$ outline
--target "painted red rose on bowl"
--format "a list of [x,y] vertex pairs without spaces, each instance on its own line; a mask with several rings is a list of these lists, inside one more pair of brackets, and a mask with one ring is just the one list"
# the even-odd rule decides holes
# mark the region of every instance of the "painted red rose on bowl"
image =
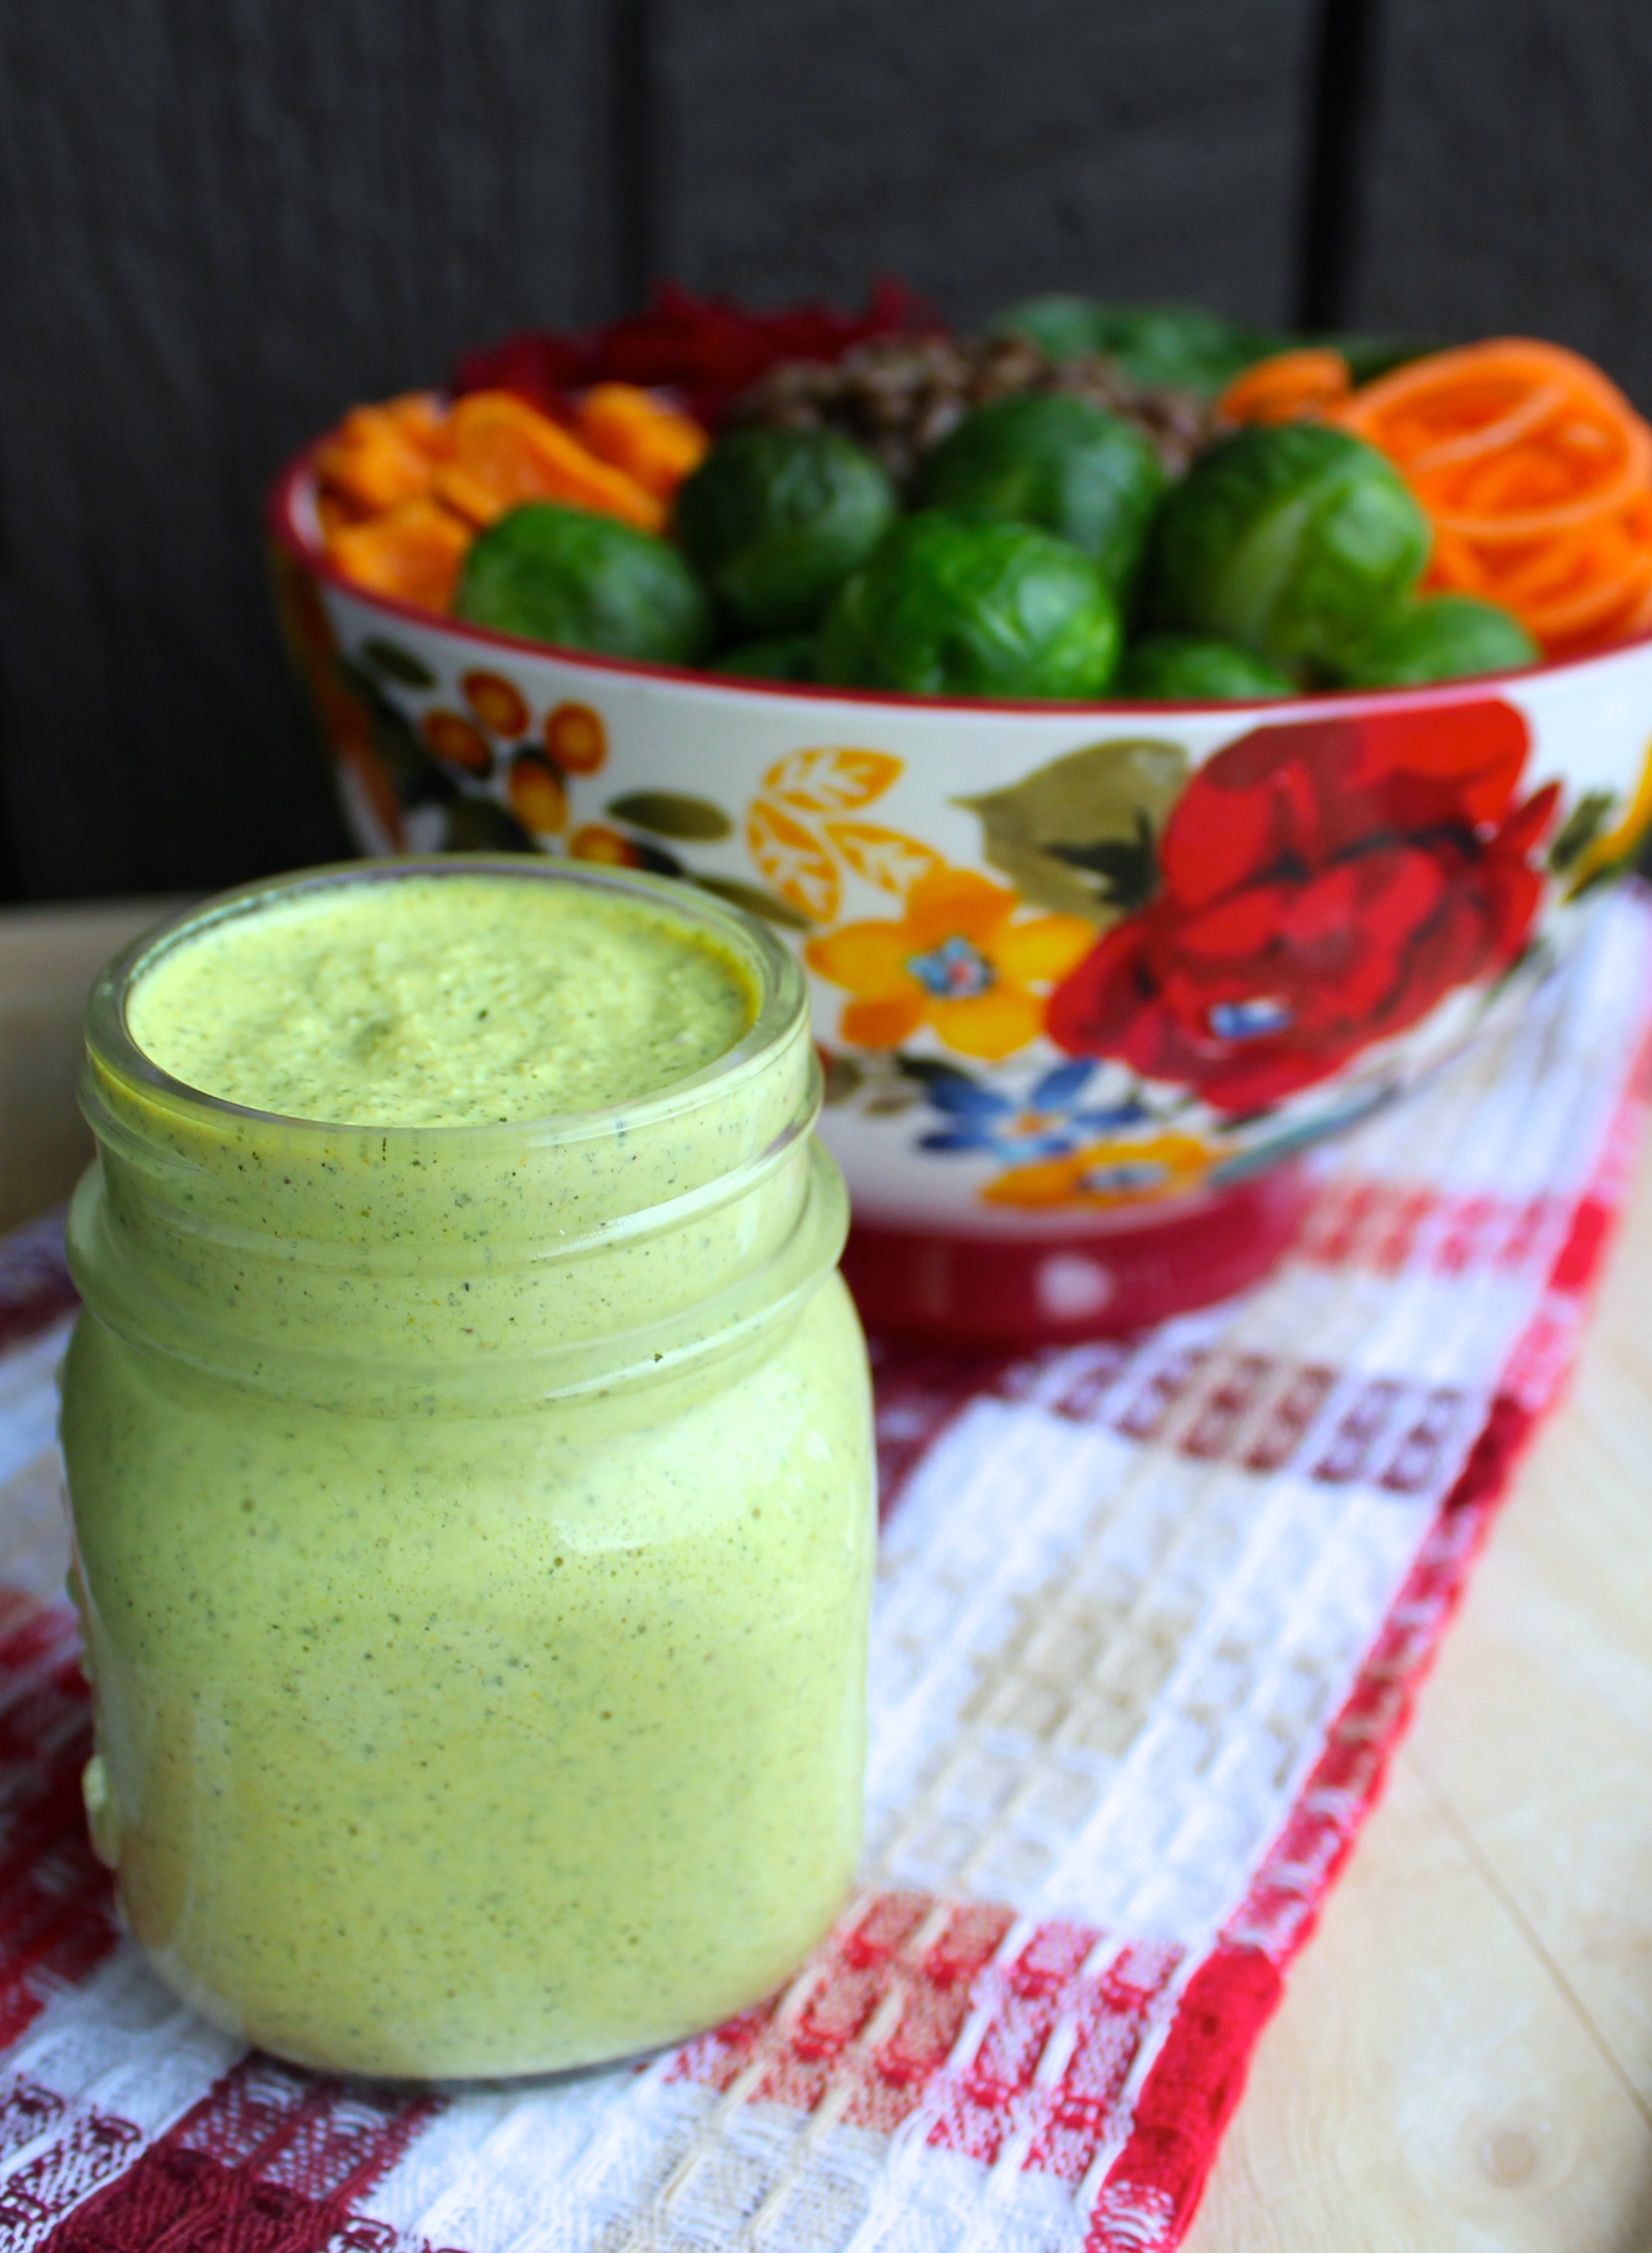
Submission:
[[1052,993],[1046,1022],[1052,1040],[1073,1054],[1117,1058],[1152,1079],[1183,1083],[1228,1117],[1261,1111],[1330,1077],[1369,1044],[1410,1029],[1453,989],[1506,971],[1525,945],[1543,896],[1543,871],[1535,856],[1556,818],[1559,785],[1517,797],[1530,745],[1523,716],[1499,699],[1437,712],[1393,713],[1259,728],[1219,752],[1195,776],[1173,811],[1161,840],[1160,887],[1149,906],[1117,926]]

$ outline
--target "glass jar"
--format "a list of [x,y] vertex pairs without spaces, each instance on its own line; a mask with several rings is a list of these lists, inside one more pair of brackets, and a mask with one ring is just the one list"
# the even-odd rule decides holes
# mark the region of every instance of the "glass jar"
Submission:
[[[131,1929],[172,1987],[220,2026],[317,2068],[413,2077],[522,2074],[617,2057],[675,2040],[772,1991],[825,1930],[851,1887],[861,1830],[867,1629],[875,1527],[866,1352],[835,1264],[847,1224],[841,1179],[812,1132],[819,1084],[798,967],[759,925],[705,895],[590,866],[507,860],[360,865],[234,893],[139,944],[103,974],[89,1003],[85,1100],[99,1149],[71,1213],[71,1259],[86,1305],[66,1361],[62,1424],[98,1749],[86,1776],[92,1828]],[[476,869],[528,882],[637,890],[740,959],[759,1001],[749,1034],[705,1071],[609,1111],[484,1126],[356,1128],[278,1117],[212,1099],[166,1076],[128,1032],[127,998],[165,948],[310,884],[394,883],[408,872],[462,882]]]

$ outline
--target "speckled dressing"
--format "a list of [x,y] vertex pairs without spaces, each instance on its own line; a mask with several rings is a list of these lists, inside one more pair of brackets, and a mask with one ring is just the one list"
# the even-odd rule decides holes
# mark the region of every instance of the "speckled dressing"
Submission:
[[[845,1897],[859,1849],[872,1510],[865,1350],[833,1264],[845,1224],[840,1182],[810,1133],[816,1092],[799,979],[778,949],[716,903],[678,909],[664,889],[504,865],[429,882],[554,889],[565,940],[584,896],[606,920],[631,900],[742,994],[741,1033],[704,1067],[602,1112],[484,1126],[340,1126],[247,1115],[168,1085],[122,1032],[129,967],[93,1001],[88,1102],[101,1153],[72,1216],[72,1252],[88,1306],[70,1350],[63,1419],[99,1739],[87,1799],[131,1925],[167,1979],[208,2015],[273,2050],[321,2067],[406,2075],[510,2075],[621,2055],[680,2035],[766,1993],[804,1955]],[[350,917],[425,878],[359,876]],[[287,911],[280,891],[238,913],[245,933]]]
[[591,1110],[648,1094],[707,1067],[749,1029],[756,995],[732,954],[649,900],[497,876],[464,882],[417,876],[375,885],[335,885],[297,892],[254,918],[228,917],[165,951],[135,986],[127,1010],[136,1043],[173,1077],[228,1102],[296,1118],[408,1126],[478,1124]]

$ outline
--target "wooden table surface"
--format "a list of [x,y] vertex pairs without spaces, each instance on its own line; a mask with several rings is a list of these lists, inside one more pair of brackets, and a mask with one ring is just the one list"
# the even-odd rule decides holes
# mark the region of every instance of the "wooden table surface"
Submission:
[[1641,2253],[1652,2245],[1652,1167],[1643,1165],[1637,1196],[1610,1266],[1571,1397],[1541,1435],[1496,1523],[1377,1810],[1261,2044],[1252,2077],[1188,2246],[1193,2253]]
[[[1540,1438],[1498,1523],[1379,1806],[1269,2029],[1188,2246],[1192,2253],[1637,2253],[1652,2245],[1652,1168],[1648,1168],[1611,1268],[1572,1398]],[[0,913],[0,1225],[61,1195],[81,1162],[82,1140],[71,1106],[77,1001],[96,965],[153,916],[153,903]]]

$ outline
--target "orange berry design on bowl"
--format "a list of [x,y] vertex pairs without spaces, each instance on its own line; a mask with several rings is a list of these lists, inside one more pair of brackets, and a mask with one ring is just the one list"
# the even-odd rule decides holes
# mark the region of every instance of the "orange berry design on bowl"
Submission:
[[466,673],[461,684],[467,701],[480,723],[492,734],[514,741],[527,732],[530,718],[528,704],[512,683],[500,675],[484,671],[474,670]]
[[436,756],[480,778],[485,778],[493,771],[493,753],[485,738],[471,721],[453,711],[439,708],[426,714],[422,727],[428,745]]
[[511,763],[507,787],[512,810],[526,829],[536,835],[557,834],[565,827],[568,812],[567,791],[562,776],[554,764],[540,752],[529,749],[519,751]]
[[639,868],[644,864],[644,854],[635,841],[605,823],[584,824],[571,834],[567,847],[571,858],[614,867]]
[[564,774],[584,775],[598,772],[607,759],[607,734],[602,717],[589,705],[566,701],[555,706],[545,721],[543,734],[547,751]]
[[1100,1142],[1008,1169],[979,1192],[986,1202],[1028,1209],[1114,1206],[1154,1201],[1183,1194],[1199,1187],[1216,1154],[1195,1136],[1168,1131],[1151,1138]]

